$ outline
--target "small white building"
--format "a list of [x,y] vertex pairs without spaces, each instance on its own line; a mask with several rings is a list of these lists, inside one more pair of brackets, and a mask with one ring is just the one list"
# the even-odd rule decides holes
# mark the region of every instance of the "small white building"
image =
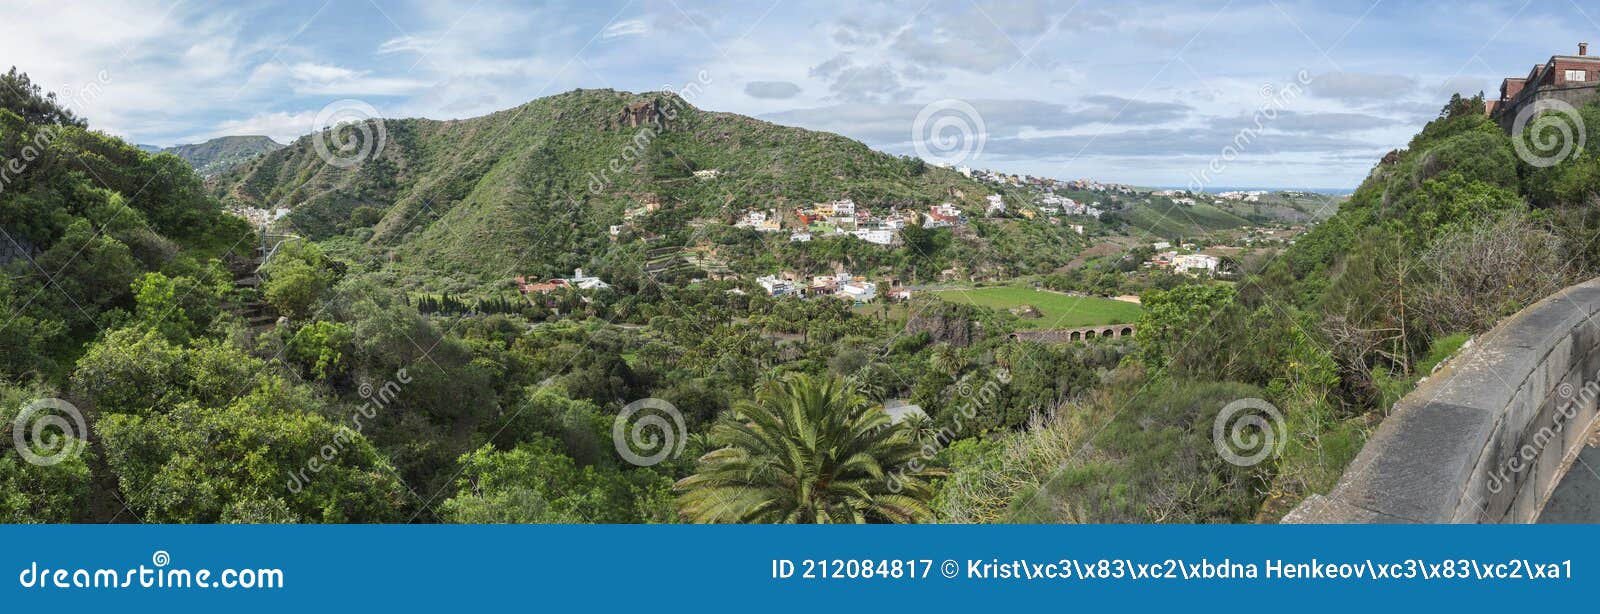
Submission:
[[792,233],[789,239],[792,242],[808,242],[812,240],[812,234],[806,231],[797,231]]
[[742,227],[756,227],[762,224],[769,218],[766,212],[754,209],[748,209],[735,224],[735,226]]
[[879,245],[889,245],[893,242],[895,235],[891,230],[885,229],[859,229],[851,233],[856,237],[867,242]]
[[795,287],[793,282],[781,279],[776,276],[764,276],[756,279],[756,283],[762,287],[770,297],[779,297],[791,295],[795,293]]
[[986,211],[987,215],[997,215],[1006,213],[1006,207],[1003,196],[997,194],[993,194],[986,197],[987,202]]
[[602,289],[611,288],[610,284],[596,277],[590,276],[586,276],[581,268],[575,270],[574,276],[568,281],[572,285],[584,290]]
[[877,286],[874,282],[860,281],[852,281],[839,284],[837,294],[842,297],[862,303],[870,302],[876,298],[877,294]]
[[1206,272],[1214,272],[1220,263],[1220,259],[1214,256],[1202,254],[1187,254],[1177,256],[1172,259],[1172,266],[1175,273]]

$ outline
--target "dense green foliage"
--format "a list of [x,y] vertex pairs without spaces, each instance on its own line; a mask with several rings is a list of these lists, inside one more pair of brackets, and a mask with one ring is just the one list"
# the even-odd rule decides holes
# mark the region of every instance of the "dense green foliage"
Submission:
[[930,473],[916,465],[920,448],[903,425],[894,427],[888,414],[838,381],[814,380],[803,375],[767,385],[754,401],[738,406],[731,415],[711,430],[711,441],[719,447],[700,458],[697,474],[678,482],[684,514],[698,522],[832,523],[915,522],[932,519],[925,502],[932,492],[925,478]]
[[[55,466],[28,463],[0,436],[0,521],[201,522],[1201,522],[1271,520],[1304,495],[1330,488],[1383,410],[1459,346],[1509,313],[1600,267],[1592,150],[1549,168],[1529,166],[1472,101],[1455,101],[1405,149],[1378,166],[1347,204],[1276,258],[1239,262],[1227,281],[1139,272],[1147,247],[1039,280],[1047,288],[1122,292],[1138,274],[1144,309],[1017,287],[987,288],[990,309],[928,295],[898,305],[770,298],[746,278],[784,266],[805,273],[843,266],[912,281],[956,272],[1002,278],[1060,267],[1082,244],[1056,226],[977,216],[961,229],[906,229],[904,248],[889,251],[848,238],[792,243],[723,224],[742,206],[786,207],[847,196],[873,207],[918,207],[948,199],[975,208],[986,189],[954,174],[833,137],[680,106],[673,96],[578,91],[470,121],[389,120],[389,148],[349,170],[323,164],[306,140],[239,166],[207,191],[187,164],[91,131],[14,73],[25,97],[0,99],[0,150],[27,165],[0,184],[0,226],[13,248],[0,283],[0,425],[37,398],[63,398],[83,410],[89,449]],[[1223,405],[1241,398],[1266,398],[1283,412],[1283,449],[1261,465],[1234,466],[1214,452],[1210,424]],[[619,411],[641,398],[669,402],[681,417],[683,453],[649,466],[630,465],[613,436]],[[1136,337],[1049,345],[1008,340],[1032,321],[1005,311],[1027,299],[1046,316],[1087,315],[1083,322],[1139,320]],[[282,242],[264,264],[255,232],[223,213],[219,198],[240,205],[294,204],[292,223],[305,237]],[[509,279],[565,275],[576,267],[603,276],[613,288],[521,295]],[[658,200],[664,206],[612,240],[606,231],[627,209]],[[665,128],[636,143],[636,102],[665,114]],[[1209,213],[1218,224],[1248,223],[1244,210]],[[706,262],[724,262],[739,278],[714,279]]]

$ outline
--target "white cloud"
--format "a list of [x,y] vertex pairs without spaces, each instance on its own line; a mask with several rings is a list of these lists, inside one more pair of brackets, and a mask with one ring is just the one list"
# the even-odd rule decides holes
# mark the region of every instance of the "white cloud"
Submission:
[[318,110],[310,110],[295,113],[279,112],[258,114],[241,120],[229,120],[221,122],[210,131],[194,136],[196,142],[218,137],[226,136],[266,135],[282,143],[289,143],[300,136],[310,133],[314,128]]
[[645,35],[648,31],[648,25],[642,20],[635,19],[616,22],[605,28],[601,33],[600,38],[608,40],[625,37]]

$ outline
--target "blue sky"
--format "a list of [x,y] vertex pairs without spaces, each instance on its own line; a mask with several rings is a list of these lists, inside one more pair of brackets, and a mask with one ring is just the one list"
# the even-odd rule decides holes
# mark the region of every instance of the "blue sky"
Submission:
[[96,127],[141,143],[168,145],[232,134],[267,134],[283,142],[310,131],[319,110],[342,98],[361,100],[388,117],[465,118],[576,88],[676,89],[700,79],[705,84],[690,102],[703,108],[840,133],[893,153],[915,152],[914,119],[932,102],[960,100],[981,118],[981,145],[965,146],[966,164],[1064,178],[1088,177],[1147,185],[1187,185],[1199,176],[1216,185],[1354,187],[1386,150],[1402,146],[1456,92],[1494,91],[1504,76],[1521,74],[1553,54],[1574,54],[1577,41],[1600,42],[1600,7],[1567,0],[1540,2],[1246,2],[986,0],[696,2],[689,0],[544,2],[357,0],[209,3],[138,0],[110,3],[63,0],[0,0],[0,62],[13,63],[50,89],[71,93],[98,79],[99,93],[65,96]]

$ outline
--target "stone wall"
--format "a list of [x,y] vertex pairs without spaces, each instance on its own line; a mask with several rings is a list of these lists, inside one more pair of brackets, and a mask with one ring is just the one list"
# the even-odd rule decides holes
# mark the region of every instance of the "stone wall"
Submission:
[[1497,108],[1493,117],[1504,131],[1511,133],[1517,115],[1523,108],[1543,100],[1558,100],[1566,103],[1575,108],[1580,108],[1589,103],[1600,99],[1600,90],[1593,82],[1581,85],[1559,86],[1541,86],[1536,91]]
[[1600,277],[1564,290],[1516,314],[1479,338],[1399,402],[1328,495],[1310,497],[1283,520],[1292,523],[1357,523],[1380,522],[1465,523],[1532,523],[1585,444],[1587,434],[1596,426],[1596,399],[1600,394],[1600,294]]

